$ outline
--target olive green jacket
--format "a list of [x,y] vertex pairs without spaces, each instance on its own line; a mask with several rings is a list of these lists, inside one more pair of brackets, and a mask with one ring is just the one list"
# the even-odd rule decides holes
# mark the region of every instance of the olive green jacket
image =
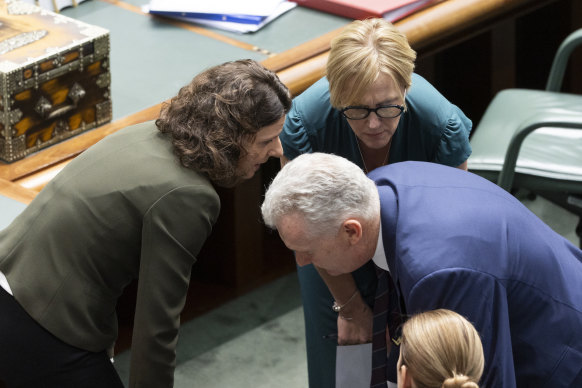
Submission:
[[180,314],[184,305],[192,266],[219,213],[220,203],[218,195],[208,180],[200,174],[179,165],[167,136],[159,133],[152,121],[127,128],[109,136],[79,156],[49,183],[15,221],[0,233],[0,269],[6,276],[16,299],[39,324],[66,343],[94,352],[112,348],[117,336],[116,303],[124,288],[135,278],[139,278],[131,354],[130,387],[172,387]]

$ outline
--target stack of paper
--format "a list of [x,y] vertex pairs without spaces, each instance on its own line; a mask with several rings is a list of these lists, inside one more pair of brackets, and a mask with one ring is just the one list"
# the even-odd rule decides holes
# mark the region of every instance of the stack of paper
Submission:
[[225,30],[243,33],[256,31],[277,17],[295,7],[296,3],[284,0],[255,0],[251,1],[231,0],[215,0],[211,1],[191,0],[151,0],[146,10],[150,13]]

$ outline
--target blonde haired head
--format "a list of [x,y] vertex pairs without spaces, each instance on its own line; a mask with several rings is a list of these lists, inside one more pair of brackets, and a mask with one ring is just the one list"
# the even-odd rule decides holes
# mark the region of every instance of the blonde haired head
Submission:
[[415,315],[406,322],[403,327],[400,359],[398,365],[399,371],[402,367],[414,382],[414,386],[418,388],[477,388],[484,368],[484,358],[482,345],[479,335],[471,323],[460,315],[450,310],[440,309]]
[[363,94],[382,73],[391,77],[401,90],[405,90],[410,87],[416,53],[410,46],[405,35],[390,23],[382,19],[367,19],[352,21],[331,43],[331,49],[327,63],[327,76],[330,86],[330,96],[332,107],[339,108],[356,104]]

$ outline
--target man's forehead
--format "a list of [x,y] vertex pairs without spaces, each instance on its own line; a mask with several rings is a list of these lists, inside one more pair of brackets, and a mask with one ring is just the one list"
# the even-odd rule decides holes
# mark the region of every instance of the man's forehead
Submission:
[[292,212],[283,215],[279,217],[277,224],[279,230],[283,229],[287,232],[294,232],[298,230],[304,229],[305,225],[305,221],[304,216],[296,212]]
[[277,223],[277,228],[282,238],[285,240],[291,241],[295,243],[305,243],[309,241],[307,237],[305,232],[306,228],[306,222],[303,215],[296,212],[292,212],[284,215],[280,217]]

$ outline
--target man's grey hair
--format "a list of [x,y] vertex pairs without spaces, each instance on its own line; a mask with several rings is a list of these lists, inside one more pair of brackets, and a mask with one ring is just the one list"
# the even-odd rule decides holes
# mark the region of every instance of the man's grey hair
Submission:
[[303,216],[307,223],[308,233],[316,236],[335,235],[344,221],[349,218],[356,218],[368,221],[372,220],[379,215],[380,205],[378,192],[374,182],[365,175],[361,168],[344,158],[330,154],[320,153],[302,154],[285,165],[272,182],[265,195],[261,210],[266,225],[274,229],[282,217],[294,213]]

